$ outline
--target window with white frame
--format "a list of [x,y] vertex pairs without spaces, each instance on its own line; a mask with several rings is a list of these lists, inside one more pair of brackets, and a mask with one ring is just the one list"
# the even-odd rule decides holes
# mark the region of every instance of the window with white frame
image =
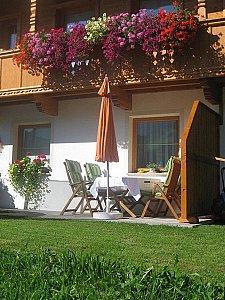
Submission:
[[23,125],[19,126],[19,130],[18,151],[18,156],[19,158],[23,157],[29,152],[31,156],[35,156],[39,155],[44,154],[48,156],[50,155],[50,146],[51,132],[51,128],[50,124],[39,124],[37,125]]
[[133,169],[144,168],[149,164],[156,164],[160,167],[164,167],[166,163],[171,156],[177,156],[179,149],[179,117],[164,117],[162,118],[137,118],[133,119]]
[[154,13],[152,14],[157,14],[159,9],[162,9],[168,12],[174,11],[173,1],[169,0],[141,0],[140,3],[140,8],[143,9],[147,9],[148,11]]

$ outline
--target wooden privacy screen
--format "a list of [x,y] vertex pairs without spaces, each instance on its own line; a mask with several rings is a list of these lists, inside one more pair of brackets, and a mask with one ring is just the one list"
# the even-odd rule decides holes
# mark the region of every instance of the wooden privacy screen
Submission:
[[197,222],[199,216],[203,216],[213,214],[211,209],[213,201],[219,194],[219,163],[213,158],[219,154],[219,115],[201,102],[195,100],[184,132],[182,140],[181,155],[182,160],[181,169],[181,215],[180,222]]

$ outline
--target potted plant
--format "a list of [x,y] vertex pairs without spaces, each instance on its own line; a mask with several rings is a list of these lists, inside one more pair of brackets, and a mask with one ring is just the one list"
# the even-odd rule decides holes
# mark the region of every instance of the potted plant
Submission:
[[149,170],[150,172],[154,172],[160,167],[155,163],[153,163],[149,162],[146,166]]
[[24,209],[28,209],[28,205],[32,204],[34,208],[38,207],[45,196],[46,191],[47,192],[49,177],[51,169],[47,166],[47,162],[46,155],[40,155],[33,160],[29,157],[30,153],[26,153],[28,154],[20,160],[15,160],[9,167],[9,179],[12,186],[15,191],[24,198],[25,202],[24,203]]

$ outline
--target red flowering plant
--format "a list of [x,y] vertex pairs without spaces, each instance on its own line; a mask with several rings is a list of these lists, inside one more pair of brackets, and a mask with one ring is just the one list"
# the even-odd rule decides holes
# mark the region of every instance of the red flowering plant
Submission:
[[182,5],[181,2],[174,1],[173,3],[175,10],[174,12],[170,12],[166,13],[164,10],[160,10],[157,17],[159,23],[161,27],[161,47],[166,50],[177,50],[181,51],[182,50],[193,41],[196,36],[197,31],[198,27],[198,20],[196,17],[196,10],[190,11],[187,9],[182,9]]
[[[34,60],[33,55],[33,47],[32,40],[34,39],[34,35],[30,33],[26,33],[28,34],[25,34],[21,41],[17,46],[20,52],[19,53],[14,55],[13,58],[14,62],[19,66],[21,65],[21,66],[23,70],[27,70],[30,74],[35,75],[39,75],[41,71],[41,68],[38,68],[38,66],[36,60]],[[38,35],[36,34],[35,34],[36,36]]]
[[32,160],[28,152],[26,156],[19,160],[15,160],[9,167],[9,179],[12,186],[15,191],[21,196],[25,199],[24,205],[24,209],[28,209],[28,204],[32,204],[35,209],[40,205],[40,202],[44,199],[48,186],[49,176],[46,176],[46,170],[50,174],[50,168],[46,166],[48,159],[47,161],[46,155],[39,155],[34,159]]

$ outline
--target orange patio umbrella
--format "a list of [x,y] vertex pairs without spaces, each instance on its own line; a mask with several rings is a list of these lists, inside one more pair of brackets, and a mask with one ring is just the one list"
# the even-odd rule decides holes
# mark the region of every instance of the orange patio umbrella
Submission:
[[[107,162],[107,199],[109,199],[109,162],[117,162],[119,161],[115,131],[113,114],[112,105],[110,97],[110,89],[109,80],[106,75],[101,87],[97,93],[102,97],[101,104],[98,129],[97,136],[96,155],[95,160],[99,162]],[[106,209],[109,213],[109,205],[107,205]]]

